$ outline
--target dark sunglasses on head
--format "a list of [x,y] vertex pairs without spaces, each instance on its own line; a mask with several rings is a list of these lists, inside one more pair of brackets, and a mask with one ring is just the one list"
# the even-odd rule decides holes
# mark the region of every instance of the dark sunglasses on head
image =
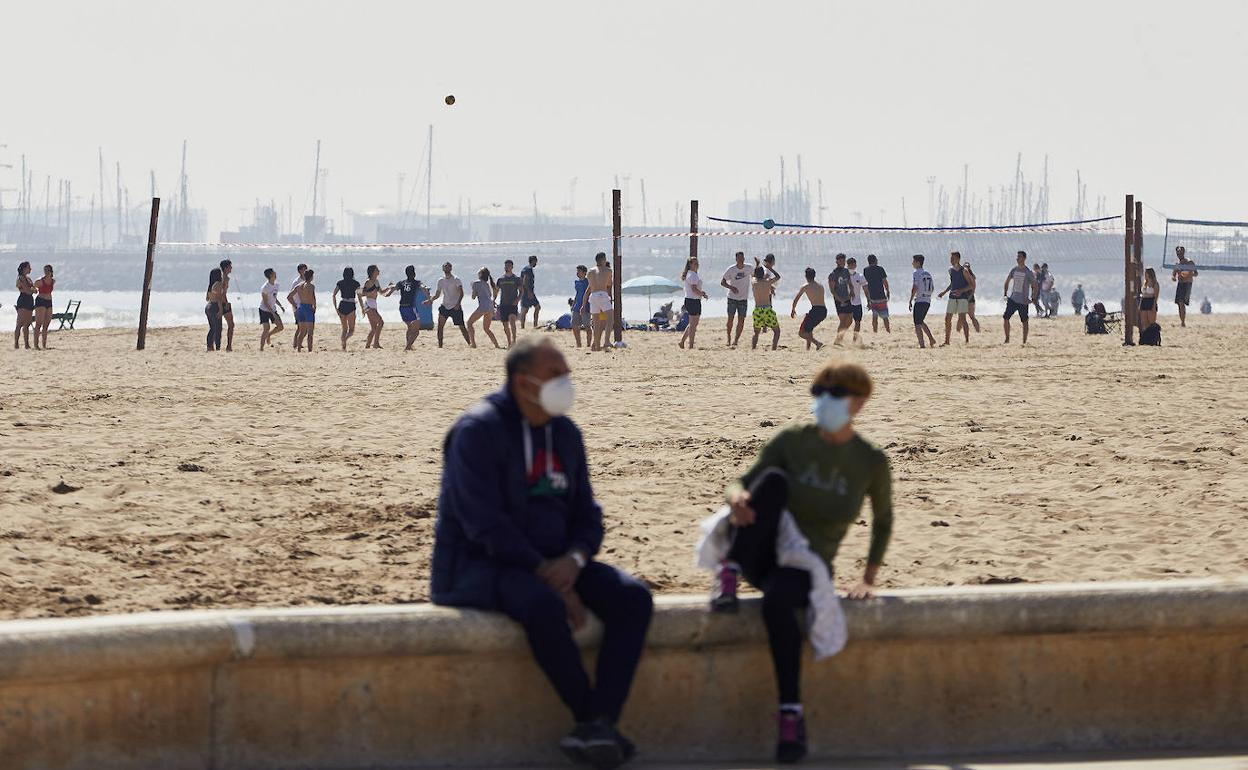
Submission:
[[813,397],[817,397],[826,394],[834,398],[844,398],[853,395],[848,389],[841,385],[837,385],[829,387],[817,384],[811,386],[810,392]]

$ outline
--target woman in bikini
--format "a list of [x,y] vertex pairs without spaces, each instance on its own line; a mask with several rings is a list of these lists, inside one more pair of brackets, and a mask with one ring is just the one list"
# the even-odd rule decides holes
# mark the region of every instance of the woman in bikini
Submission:
[[[34,282],[28,277],[32,267],[28,261],[24,261],[19,264],[16,285],[18,296],[16,304],[16,323],[14,337],[14,348],[19,349],[19,341],[24,340],[25,348],[30,350],[30,328],[33,319],[35,307],[34,297],[37,291]],[[36,343],[38,339],[36,334]]]
[[495,309],[495,301],[498,291],[497,287],[488,269],[483,267],[478,271],[478,280],[471,284],[472,298],[478,300],[478,308],[469,317],[466,324],[470,337],[470,343],[472,347],[476,348],[475,335],[475,321],[481,318],[483,330],[496,348],[501,348],[491,328]]
[[370,330],[366,342],[366,349],[373,348],[380,349],[380,336],[384,322],[379,312],[377,299],[379,295],[388,297],[394,290],[393,283],[386,287],[381,286],[379,276],[379,269],[377,265],[370,265],[367,269],[367,277],[360,292],[364,309],[370,325]]
[[1157,312],[1157,302],[1160,290],[1159,283],[1153,268],[1147,268],[1145,272],[1145,280],[1140,293],[1138,320],[1139,329],[1144,330],[1156,322]]
[[222,339],[223,309],[225,302],[225,292],[222,269],[214,268],[210,273],[206,297],[206,303],[205,311],[209,326],[206,340],[207,352],[220,351]]
[[36,284],[38,294],[35,299],[34,321],[35,331],[35,348],[48,349],[47,338],[53,313],[52,293],[55,285],[52,265],[45,265],[43,277]]

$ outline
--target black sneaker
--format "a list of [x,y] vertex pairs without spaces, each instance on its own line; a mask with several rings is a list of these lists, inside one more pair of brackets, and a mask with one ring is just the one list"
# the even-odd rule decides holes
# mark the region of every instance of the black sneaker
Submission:
[[626,761],[625,748],[620,736],[610,724],[604,720],[578,723],[571,732],[560,741],[560,748],[573,762],[590,764],[598,770],[612,770]]
[[795,711],[781,710],[778,715],[778,729],[779,735],[776,752],[776,759],[778,763],[790,764],[799,762],[807,754],[806,739],[806,733],[803,715]]
[[721,564],[711,591],[710,602],[710,611],[717,613],[723,613],[736,614],[739,609],[739,602],[737,594],[739,579],[739,568],[726,562]]

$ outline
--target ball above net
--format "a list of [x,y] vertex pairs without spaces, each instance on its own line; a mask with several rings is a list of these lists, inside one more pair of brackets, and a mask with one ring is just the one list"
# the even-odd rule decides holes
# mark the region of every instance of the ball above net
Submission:
[[776,226],[774,220],[770,219],[767,219],[763,221],[763,225],[765,229],[772,229]]
[[446,105],[450,106],[455,104],[456,100],[455,95],[447,95],[444,100]]

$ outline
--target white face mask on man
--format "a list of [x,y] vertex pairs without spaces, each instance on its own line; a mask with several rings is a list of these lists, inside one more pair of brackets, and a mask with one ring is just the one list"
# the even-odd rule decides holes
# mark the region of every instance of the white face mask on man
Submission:
[[[565,415],[570,412],[574,405],[575,399],[575,390],[569,375],[563,375],[540,383],[537,401],[538,405],[548,414],[556,417]],[[535,383],[540,382],[535,378],[528,378]]]
[[814,416],[818,427],[827,432],[834,433],[838,431],[850,422],[851,418],[848,397],[837,398],[827,393],[814,397],[810,410]]

